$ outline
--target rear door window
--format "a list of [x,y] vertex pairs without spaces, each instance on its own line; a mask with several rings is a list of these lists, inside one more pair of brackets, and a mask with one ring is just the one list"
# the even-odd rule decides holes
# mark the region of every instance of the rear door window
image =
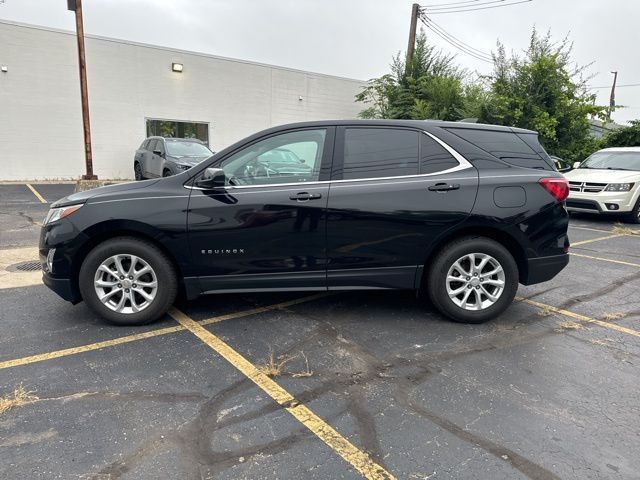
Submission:
[[418,132],[411,130],[384,128],[347,128],[345,132],[344,151],[342,174],[342,179],[359,179],[413,175],[419,174],[419,136]]
[[529,134],[526,141],[514,132],[481,129],[447,128],[448,131],[458,136],[484,150],[507,163],[516,166],[549,170],[554,170],[552,163],[545,158],[531,146],[532,142],[539,145],[537,138],[528,138],[536,135]]

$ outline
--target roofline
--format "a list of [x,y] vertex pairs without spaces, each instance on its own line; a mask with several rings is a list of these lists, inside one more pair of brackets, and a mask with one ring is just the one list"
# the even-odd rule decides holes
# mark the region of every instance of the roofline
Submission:
[[610,147],[598,150],[599,151],[640,151],[640,146],[629,146],[625,147]]
[[489,130],[518,133],[539,134],[535,131],[514,127],[490,124],[476,123],[468,123],[453,121],[433,120],[393,119],[342,119],[338,120],[322,120],[290,123],[278,125],[271,127],[266,130],[278,129],[285,126],[291,128],[303,128],[317,126],[347,126],[351,125],[390,126],[408,126],[416,128],[434,127],[455,128],[462,129]]
[[[85,34],[85,38],[104,41],[114,43],[158,50],[186,55],[190,55],[230,62],[238,63],[275,69],[304,74],[308,74],[322,77],[361,83],[366,84],[368,80],[356,79],[337,75],[333,75],[270,64],[222,56],[201,52],[178,49],[128,40],[89,34]],[[0,24],[50,32],[68,35],[76,37],[76,33],[71,31],[62,29],[13,21],[0,18]]]

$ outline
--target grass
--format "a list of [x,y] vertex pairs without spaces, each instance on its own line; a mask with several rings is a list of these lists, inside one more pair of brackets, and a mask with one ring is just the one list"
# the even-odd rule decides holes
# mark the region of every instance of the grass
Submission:
[[614,234],[625,235],[640,235],[640,230],[629,227],[621,223],[616,223],[613,228],[613,232]]
[[[308,360],[304,352],[300,352],[300,355],[281,355],[277,357],[271,351],[265,362],[257,366],[258,370],[269,377],[274,378],[286,374],[296,378],[309,377],[313,375],[313,371],[310,370]],[[298,372],[289,372],[285,371],[285,366],[301,356],[304,358],[305,364],[305,369]]]
[[299,372],[295,372],[291,373],[291,376],[297,378],[306,377],[310,377],[313,375],[313,371],[310,370],[308,360],[304,352],[301,352],[301,356],[304,358],[305,364],[305,369]]
[[28,391],[20,384],[13,392],[0,397],[0,415],[14,408],[39,400],[39,398],[32,391]]
[[273,352],[270,352],[269,356],[265,362],[257,366],[258,370],[269,377],[272,378],[282,375],[285,366],[292,361],[297,358],[297,356],[285,355],[281,355],[276,358]]
[[539,308],[537,314],[542,317],[545,317],[550,316],[555,314],[555,310],[550,307],[541,307],[543,308]]
[[625,313],[617,312],[615,313],[606,313],[602,318],[603,321],[611,322],[625,317],[626,315]]
[[577,330],[583,328],[583,325],[579,323],[572,321],[564,321],[566,322],[562,322],[556,330],[560,332],[567,330]]

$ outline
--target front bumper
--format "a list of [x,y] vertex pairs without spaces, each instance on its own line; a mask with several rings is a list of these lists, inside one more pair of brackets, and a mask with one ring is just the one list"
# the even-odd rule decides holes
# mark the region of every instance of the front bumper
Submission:
[[43,283],[61,297],[65,300],[75,304],[79,303],[82,299],[78,292],[74,287],[70,279],[66,278],[57,278],[53,277],[47,272],[43,272]]
[[525,285],[530,285],[545,282],[553,278],[569,264],[569,254],[560,254],[562,255],[547,256],[545,257],[531,258],[527,260],[527,274],[525,278],[521,279],[521,283]]
[[[570,211],[593,213],[607,214],[628,213],[632,211],[635,205],[640,189],[636,188],[629,192],[604,192],[593,193],[577,192],[571,191],[566,201],[566,208]],[[614,204],[617,208],[609,208]]]

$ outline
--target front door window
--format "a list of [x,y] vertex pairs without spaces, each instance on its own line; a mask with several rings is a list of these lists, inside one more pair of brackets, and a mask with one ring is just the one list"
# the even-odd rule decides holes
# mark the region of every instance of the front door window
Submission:
[[326,129],[317,129],[291,132],[278,135],[259,141],[227,158],[221,165],[227,179],[227,183],[232,186],[253,185],[265,185],[287,183],[297,183],[318,181],[323,153],[326,134]]

